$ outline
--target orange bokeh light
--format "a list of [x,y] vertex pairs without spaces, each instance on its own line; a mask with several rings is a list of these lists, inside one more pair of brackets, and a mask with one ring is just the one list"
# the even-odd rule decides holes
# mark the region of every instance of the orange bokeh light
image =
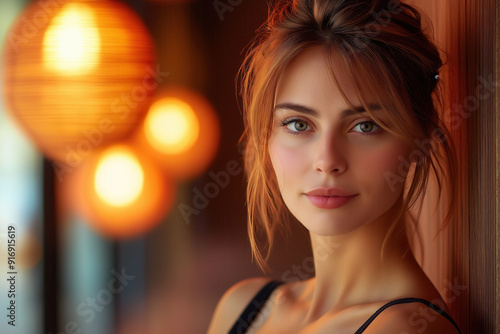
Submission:
[[144,123],[144,130],[149,143],[157,150],[167,155],[179,154],[188,150],[195,144],[199,137],[200,125],[196,114],[188,104],[176,98],[167,97],[157,101],[151,106]]
[[68,182],[68,188],[63,193],[71,194],[70,205],[83,215],[94,229],[105,236],[119,238],[125,238],[141,234],[150,230],[161,221],[171,208],[175,198],[175,186],[151,159],[132,146],[123,144],[116,144],[89,157],[81,167],[75,171],[73,182]]
[[113,150],[103,154],[97,163],[93,180],[94,186],[94,190],[100,199],[108,205],[118,208],[133,204],[144,190],[144,171],[141,164],[130,150],[123,147],[115,147]]
[[138,142],[144,147],[160,162],[171,176],[183,180],[195,177],[204,171],[212,161],[217,151],[220,137],[220,127],[215,111],[207,100],[199,94],[185,88],[171,87],[159,93],[151,107],[138,135]]
[[112,0],[71,0],[67,1],[50,1],[51,5],[47,6],[45,1],[34,1],[13,25],[4,42],[2,72],[4,98],[9,112],[34,143],[46,156],[73,168],[75,154],[80,162],[101,145],[108,145],[130,136],[142,122],[156,88],[163,80],[162,73],[154,63],[155,54],[152,40],[144,24],[135,12],[121,2]]
[[43,44],[43,64],[47,68],[61,74],[74,75],[79,75],[89,73],[98,66],[101,59],[101,41],[95,15],[92,10],[88,5],[81,3],[69,3],[55,16],[44,35]]

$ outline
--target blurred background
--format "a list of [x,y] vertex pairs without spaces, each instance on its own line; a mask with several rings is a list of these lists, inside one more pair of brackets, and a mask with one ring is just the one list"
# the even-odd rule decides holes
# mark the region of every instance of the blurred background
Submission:
[[[205,333],[218,300],[229,287],[245,278],[264,275],[252,261],[246,229],[245,185],[240,140],[243,126],[235,80],[246,50],[269,12],[266,0],[0,0],[0,311],[0,334],[60,334]],[[423,253],[417,248],[417,259],[440,292],[464,333],[499,333],[498,264],[500,255],[498,170],[499,114],[498,92],[499,66],[500,7],[495,0],[406,0],[428,14],[436,41],[447,62],[439,75],[444,88],[444,119],[457,121],[449,126],[458,153],[459,197],[456,219],[441,231],[440,226],[444,211],[433,208],[438,198],[435,185],[431,181],[420,217]],[[272,272],[266,275],[285,281],[310,278],[314,273],[307,232],[293,221],[290,234],[277,239],[269,262]]]
[[[34,1],[0,0],[0,37],[2,53],[0,115],[0,285],[1,333],[43,334],[78,333],[106,334],[111,333],[205,333],[218,300],[226,289],[243,278],[264,275],[252,261],[246,230],[245,186],[239,140],[243,129],[235,80],[247,47],[268,14],[265,0],[153,0],[91,1],[41,0]],[[281,238],[271,259],[272,276],[280,279],[309,278],[312,274],[307,233],[295,224],[285,244]]]

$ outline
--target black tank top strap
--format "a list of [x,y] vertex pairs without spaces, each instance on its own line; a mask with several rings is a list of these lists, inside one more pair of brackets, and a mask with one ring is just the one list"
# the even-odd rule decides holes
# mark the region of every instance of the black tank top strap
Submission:
[[251,324],[255,319],[259,313],[269,297],[274,290],[284,282],[280,281],[274,280],[269,282],[256,294],[252,300],[246,307],[240,315],[234,326],[230,329],[229,334],[243,334],[249,329]]
[[[274,280],[264,285],[249,303],[240,315],[236,322],[227,334],[242,334],[246,333],[274,290],[285,282]],[[395,305],[407,303],[413,303],[417,302],[425,305],[443,316],[452,323],[459,333],[461,332],[458,326],[451,316],[438,306],[424,299],[418,298],[401,298],[389,302],[382,306],[354,333],[359,334],[363,333],[366,329],[374,320],[382,312],[389,307]]]
[[363,333],[366,329],[380,313],[389,307],[394,305],[406,303],[412,303],[416,302],[421,303],[427,306],[443,316],[453,324],[460,334],[461,332],[458,326],[451,316],[449,315],[442,309],[436,305],[424,299],[418,298],[401,298],[387,303],[381,307],[354,333],[359,334]]

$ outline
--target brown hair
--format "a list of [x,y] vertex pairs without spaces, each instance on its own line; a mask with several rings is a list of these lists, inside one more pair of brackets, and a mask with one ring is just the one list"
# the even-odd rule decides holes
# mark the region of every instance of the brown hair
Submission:
[[[276,229],[284,229],[288,211],[281,197],[268,152],[268,144],[272,127],[275,92],[278,80],[288,64],[300,53],[312,47],[321,47],[327,57],[339,59],[349,71],[359,99],[372,118],[377,121],[363,97],[368,92],[377,97],[383,110],[390,115],[390,124],[378,122],[384,129],[407,142],[414,158],[418,157],[402,207],[386,237],[386,241],[395,230],[400,220],[424,193],[431,170],[436,175],[440,194],[445,183],[448,187],[451,197],[444,223],[451,219],[455,193],[453,188],[455,175],[454,164],[455,158],[450,136],[438,114],[436,106],[440,102],[437,76],[442,63],[439,53],[436,47],[423,31],[421,15],[416,9],[397,0],[295,0],[277,2],[267,21],[261,28],[240,69],[241,89],[245,132],[242,138],[245,143],[245,165],[248,181],[247,191],[248,231],[253,254],[261,268],[267,269],[266,261],[270,253]],[[256,236],[261,230],[268,239],[264,251],[259,247]],[[387,175],[388,182],[406,182],[398,179],[398,175]],[[335,72],[330,67],[330,72],[335,80]]]

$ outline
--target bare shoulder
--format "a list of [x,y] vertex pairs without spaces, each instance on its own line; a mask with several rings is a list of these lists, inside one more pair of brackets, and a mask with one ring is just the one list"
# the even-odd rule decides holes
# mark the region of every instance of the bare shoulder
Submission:
[[407,304],[395,305],[388,308],[381,313],[365,331],[366,334],[376,334],[380,333],[389,334],[418,334],[422,333],[431,334],[440,334],[444,333],[457,334],[459,333],[455,326],[445,317],[441,314],[427,306],[420,303],[409,303]]
[[262,277],[256,277],[243,280],[237,283],[228,289],[220,299],[214,312],[207,334],[214,334],[227,333],[236,321],[245,307],[265,284],[272,280],[270,278]]

